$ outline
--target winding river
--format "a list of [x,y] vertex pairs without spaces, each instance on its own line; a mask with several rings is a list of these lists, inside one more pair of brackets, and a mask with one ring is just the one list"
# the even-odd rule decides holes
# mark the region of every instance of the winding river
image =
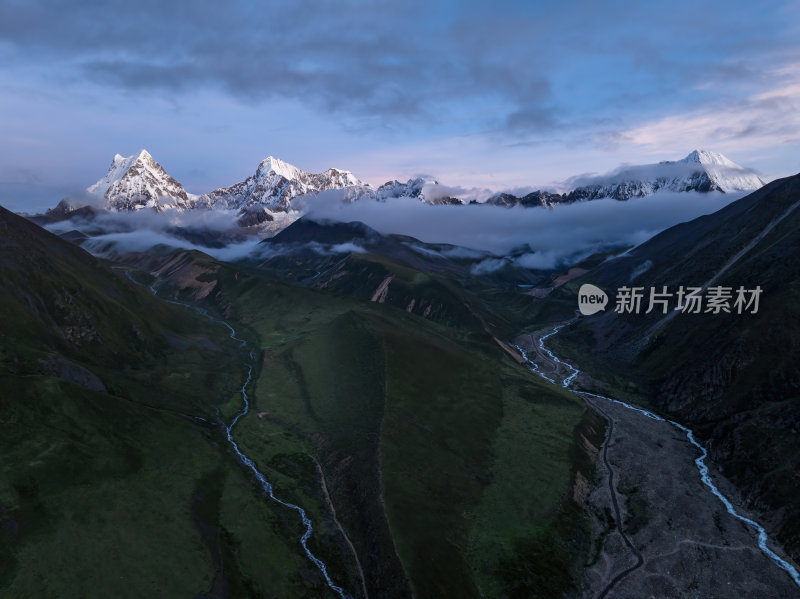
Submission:
[[[241,387],[242,407],[229,424],[225,426],[226,437],[240,462],[249,470],[258,482],[262,490],[269,499],[289,509],[296,511],[299,515],[306,530],[300,538],[300,543],[308,559],[315,564],[322,574],[328,587],[343,599],[350,599],[343,589],[335,584],[332,580],[323,561],[314,555],[308,547],[308,541],[313,533],[313,525],[305,510],[301,507],[276,497],[273,486],[248,455],[243,452],[233,435],[233,430],[236,424],[249,412],[250,406],[247,389],[252,380],[253,366],[255,362],[255,353],[252,349],[249,354],[250,362],[246,378]],[[246,347],[247,341],[238,336],[236,330],[228,322],[214,317],[204,308],[187,303],[161,298],[165,301],[188,308],[194,309],[209,320],[224,326],[230,331],[230,338],[239,342],[239,348]],[[138,285],[143,285],[135,280],[127,269],[123,269],[128,279]],[[154,282],[148,288],[157,297],[157,289]]]
[[[746,524],[757,532],[758,545],[762,552],[773,562],[788,573],[796,585],[800,588],[800,574],[792,564],[782,558],[768,547],[769,538],[764,527],[754,520],[739,513],[728,498],[723,495],[712,479],[705,461],[708,455],[707,450],[696,439],[692,430],[678,422],[661,417],[647,410],[639,408],[622,401],[610,397],[568,388],[581,371],[575,367],[560,359],[549,349],[545,347],[544,341],[556,334],[564,327],[572,323],[572,320],[555,327],[549,332],[538,339],[538,347],[557,365],[562,365],[571,373],[561,381],[561,386],[576,394],[615,403],[629,409],[637,412],[653,420],[668,423],[682,431],[691,445],[695,446],[702,454],[694,460],[702,482],[723,504],[729,514]],[[519,350],[523,358],[532,371],[551,382],[555,381],[543,372],[540,366],[529,359],[525,351],[518,346],[514,346]]]
[[[739,513],[728,498],[723,495],[712,479],[705,461],[708,456],[707,450],[696,439],[692,430],[677,422],[659,416],[649,411],[610,397],[569,388],[581,371],[557,356],[543,343],[571,322],[558,325],[538,339],[538,347],[557,367],[562,366],[570,373],[560,381],[562,387],[578,395],[615,403],[653,420],[668,423],[682,431],[690,444],[697,448],[701,455],[694,460],[702,482],[723,504],[729,514],[746,524],[757,532],[759,549],[774,563],[788,573],[796,585],[800,588],[800,574],[794,566],[782,558],[768,547],[769,538],[764,527],[754,520]],[[321,572],[328,587],[342,599],[350,599],[344,590],[333,582],[327,570],[325,563],[313,554],[306,544],[313,533],[313,525],[305,510],[301,507],[276,497],[273,486],[248,455],[243,452],[233,435],[234,426],[249,412],[250,406],[247,389],[252,380],[253,366],[255,362],[255,352],[251,350],[247,376],[241,387],[242,408],[225,428],[226,437],[241,463],[252,473],[266,496],[273,501],[298,513],[305,528],[300,543],[307,557]],[[211,321],[225,326],[230,332],[230,337],[240,343],[240,347],[246,347],[247,343],[228,322],[211,316],[205,309],[185,303],[171,300],[164,301],[195,309]],[[547,375],[539,365],[530,359],[522,347],[514,345],[532,371],[553,384],[557,384],[557,380]],[[128,270],[124,269],[126,276],[136,284],[141,284],[133,278]],[[157,296],[157,287],[149,285],[150,291]]]

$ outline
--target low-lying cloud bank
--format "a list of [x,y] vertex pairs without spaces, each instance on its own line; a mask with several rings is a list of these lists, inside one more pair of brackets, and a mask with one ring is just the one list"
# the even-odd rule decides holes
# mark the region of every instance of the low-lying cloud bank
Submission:
[[[309,216],[347,222],[360,221],[384,234],[395,233],[412,236],[429,243],[446,243],[490,252],[499,256],[515,252],[515,263],[523,267],[544,269],[567,265],[597,251],[640,244],[664,229],[716,211],[744,195],[738,194],[683,192],[663,192],[622,202],[610,198],[557,206],[552,209],[515,207],[511,209],[490,205],[456,206],[431,206],[409,198],[391,199],[385,202],[366,202],[342,203],[336,190],[303,199],[303,204]],[[495,260],[479,267],[482,272],[494,271],[503,264]]]
[[83,248],[94,254],[103,255],[111,253],[142,252],[159,245],[165,245],[171,247],[198,250],[224,261],[234,261],[259,252],[259,240],[255,238],[240,242],[230,243],[222,247],[216,247],[212,248],[200,245],[157,231],[142,230],[140,231],[106,233],[92,237],[81,244]]
[[[745,194],[663,192],[623,202],[607,199],[561,205],[552,208],[506,208],[490,205],[454,206],[424,204],[415,198],[396,198],[381,202],[365,200],[345,204],[340,189],[296,199],[296,205],[313,218],[346,222],[360,221],[384,234],[396,233],[415,237],[424,242],[450,244],[461,247],[443,251],[444,255],[474,259],[473,273],[489,273],[511,263],[530,269],[547,269],[568,266],[595,252],[640,244],[666,228],[718,210]],[[77,228],[92,236],[83,246],[96,253],[142,251],[159,244],[203,251],[219,259],[230,261],[246,257],[281,253],[255,237],[246,237],[235,224],[237,214],[223,210],[168,211],[157,213],[147,210],[133,212],[104,213],[87,222],[66,221],[49,226],[50,231],[61,233]],[[364,252],[363,248],[352,243],[333,247],[310,248],[321,253]],[[286,215],[287,225],[299,215]]]
[[[168,210],[158,213],[148,209],[128,212],[101,212],[90,220],[73,219],[52,224],[46,227],[53,233],[60,234],[77,229],[90,237],[80,245],[94,254],[105,255],[129,252],[142,252],[159,245],[178,248],[199,250],[223,261],[234,261],[248,257],[263,258],[280,255],[292,251],[292,247],[274,247],[269,244],[261,244],[262,238],[250,232],[246,234],[236,223],[238,216],[237,211],[200,209],[191,211]],[[305,247],[321,255],[365,252],[364,247],[352,242],[330,245],[311,242]],[[299,214],[277,214],[278,220],[286,221],[285,227],[298,218]]]
[[148,209],[128,212],[101,212],[90,220],[73,219],[48,225],[47,229],[58,235],[77,228],[91,238],[82,244],[85,249],[97,254],[144,251],[158,245],[166,245],[171,247],[200,250],[222,260],[236,260],[257,251],[259,239],[255,237],[246,237],[236,223],[237,215],[235,211],[217,210],[197,210],[181,212],[173,209],[158,213]]

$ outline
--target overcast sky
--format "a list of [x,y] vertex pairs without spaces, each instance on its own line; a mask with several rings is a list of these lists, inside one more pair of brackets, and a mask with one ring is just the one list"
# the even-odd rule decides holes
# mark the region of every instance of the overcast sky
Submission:
[[0,203],[31,199],[53,204],[61,197],[102,177],[116,152],[127,156],[144,147],[191,192],[199,193],[244,179],[269,154],[311,172],[343,167],[373,185],[426,173],[450,185],[494,189],[555,187],[571,176],[609,171],[624,163],[646,163],[681,158],[695,148],[715,150],[771,179],[800,172],[800,4],[795,1],[646,2],[454,1],[221,2],[175,1],[38,2],[34,0],[0,0]]

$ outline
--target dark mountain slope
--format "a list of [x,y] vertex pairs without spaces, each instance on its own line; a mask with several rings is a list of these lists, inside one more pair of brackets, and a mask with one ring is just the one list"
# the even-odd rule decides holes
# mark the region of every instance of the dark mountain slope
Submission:
[[240,558],[239,547],[249,533],[237,527],[244,514],[258,531],[257,542],[248,545],[262,555],[261,570],[287,572],[274,592],[302,597],[308,584],[318,591],[325,588],[315,571],[306,576],[293,575],[308,564],[297,548],[297,524],[264,502],[245,472],[229,453],[217,421],[217,408],[228,399],[239,406],[237,391],[246,375],[245,358],[227,331],[190,310],[164,302],[100,260],[4,209],[0,209],[0,456],[0,597],[73,597],[218,596],[255,597],[247,564]]
[[[752,506],[768,514],[769,520],[795,558],[800,556],[800,500],[795,491],[800,483],[800,451],[797,444],[800,420],[800,262],[800,175],[774,182],[718,212],[669,229],[622,257],[605,263],[588,274],[568,283],[552,300],[574,309],[578,286],[587,281],[602,287],[612,296],[609,311],[582,319],[557,342],[580,363],[592,364],[594,373],[607,380],[610,373],[636,381],[646,392],[655,406],[693,425],[709,443],[713,457],[722,463],[728,476],[740,486]],[[675,290],[680,286],[725,286],[733,290],[762,288],[758,312],[738,314],[732,306],[731,313],[661,314],[660,308],[650,314],[618,314],[613,311],[613,294],[622,285]]]
[[270,245],[277,244],[285,245],[286,244],[315,242],[322,244],[337,244],[356,241],[365,242],[378,239],[381,235],[370,227],[360,222],[347,222],[319,221],[306,217],[299,219],[273,237],[264,242]]

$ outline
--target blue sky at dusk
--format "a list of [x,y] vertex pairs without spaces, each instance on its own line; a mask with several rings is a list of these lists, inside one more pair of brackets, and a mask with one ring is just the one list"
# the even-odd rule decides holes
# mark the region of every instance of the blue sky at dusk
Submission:
[[371,184],[425,174],[451,185],[494,189],[558,188],[567,178],[584,173],[609,171],[623,163],[642,163],[681,158],[697,147],[718,151],[770,179],[800,172],[800,5],[796,2],[418,2],[414,1],[276,2],[48,2],[0,0],[0,202],[49,204],[101,178],[115,153],[129,155],[144,147],[190,192],[199,193],[244,179],[270,154],[311,172],[343,167]]

